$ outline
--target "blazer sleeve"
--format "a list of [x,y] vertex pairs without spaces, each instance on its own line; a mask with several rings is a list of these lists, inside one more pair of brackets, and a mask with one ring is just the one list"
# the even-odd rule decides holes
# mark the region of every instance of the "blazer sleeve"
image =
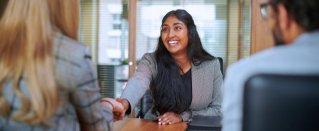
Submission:
[[138,65],[136,71],[129,80],[125,88],[122,93],[121,98],[122,99],[126,99],[128,100],[130,104],[131,110],[127,110],[129,114],[134,108],[137,104],[138,102],[146,92],[149,88],[150,83],[155,72],[156,72],[156,68],[155,59],[150,53],[148,53],[144,55]]
[[213,116],[220,116],[221,114],[222,93],[223,83],[223,78],[222,74],[220,70],[220,65],[218,59],[216,63],[215,61],[213,65],[217,68],[214,68],[213,88],[213,93],[211,102],[208,105],[208,106],[200,110],[188,110],[180,114],[183,120],[184,121],[188,121],[190,120],[192,116],[196,115]]
[[113,114],[110,108],[104,105],[100,105],[101,96],[100,93],[100,87],[98,86],[97,75],[96,71],[95,66],[91,60],[90,57],[85,57],[81,64],[81,72],[77,74],[80,76],[74,76],[79,78],[77,80],[77,85],[75,89],[71,92],[70,99],[71,103],[74,105],[81,130],[86,131],[96,130],[97,131],[112,130],[113,120]]

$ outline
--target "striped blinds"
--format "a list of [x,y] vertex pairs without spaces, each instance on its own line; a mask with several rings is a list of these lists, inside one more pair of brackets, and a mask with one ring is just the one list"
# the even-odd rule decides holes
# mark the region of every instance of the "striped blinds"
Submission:
[[228,46],[227,59],[227,66],[232,64],[236,62],[238,60],[239,56],[238,57],[239,39],[239,21],[240,23],[239,14],[239,0],[227,0],[229,1],[228,6],[228,12],[229,10],[228,17],[228,37],[227,42]]
[[91,50],[92,60],[96,65],[97,63],[97,43],[98,37],[97,32],[98,34],[98,9],[99,11],[98,4],[98,0],[81,0],[80,16],[80,20],[79,37],[79,42],[83,43],[89,47],[90,47]]
[[115,92],[114,88],[116,83],[115,78],[115,66],[113,65],[99,65],[97,66],[98,74],[98,79],[99,85],[101,89],[100,91],[101,93],[102,98],[106,97],[110,97],[114,98],[115,96]]
[[241,34],[242,38],[241,55],[242,55],[241,58],[244,58],[250,56],[250,52],[251,34],[251,0],[244,0],[242,4],[242,9],[243,7],[242,13],[243,11],[242,22],[242,29],[241,31],[242,35]]

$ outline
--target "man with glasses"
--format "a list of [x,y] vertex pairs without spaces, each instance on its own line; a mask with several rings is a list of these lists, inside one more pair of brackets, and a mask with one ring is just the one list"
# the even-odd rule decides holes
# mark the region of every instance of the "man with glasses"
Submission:
[[276,46],[251,56],[250,58],[241,60],[229,67],[226,73],[224,88],[224,98],[222,106],[222,110],[223,118],[222,123],[223,127],[222,131],[238,131],[242,130],[243,108],[243,95],[245,82],[252,76],[258,74],[264,74],[268,73],[275,74],[315,75],[319,75],[319,0],[259,0],[261,7],[261,14],[268,23],[272,31],[275,41]]

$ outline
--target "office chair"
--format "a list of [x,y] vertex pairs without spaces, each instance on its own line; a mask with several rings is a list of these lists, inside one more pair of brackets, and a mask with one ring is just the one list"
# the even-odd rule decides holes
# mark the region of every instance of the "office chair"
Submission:
[[[145,115],[149,110],[152,106],[153,103],[151,95],[149,91],[147,91],[141,99],[140,102],[141,102],[140,105],[140,110],[138,114],[137,113],[136,118],[144,118]],[[220,68],[222,75],[223,73],[223,59],[219,57],[217,57],[220,63]]]
[[221,57],[217,57],[219,61],[220,65],[220,69],[223,76],[224,73],[223,72],[223,59]]
[[136,118],[144,118],[145,114],[148,112],[151,107],[152,107],[153,103],[152,97],[149,91],[146,91],[146,92],[142,98],[141,97],[140,103],[141,101],[140,106],[140,110],[138,114],[137,113]]
[[256,75],[250,78],[245,84],[244,90],[243,123],[242,122],[243,131],[319,131],[319,76],[309,76],[287,75],[262,75]]

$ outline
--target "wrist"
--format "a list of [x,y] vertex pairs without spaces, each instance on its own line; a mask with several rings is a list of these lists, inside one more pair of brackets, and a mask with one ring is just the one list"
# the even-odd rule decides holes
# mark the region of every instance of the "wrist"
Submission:
[[180,120],[180,122],[183,122],[183,118],[182,118],[181,114],[179,114]]
[[107,103],[103,104],[105,105],[110,109],[111,109],[112,112],[113,110],[113,106],[111,104]]
[[110,102],[105,100],[101,100],[101,104],[106,106],[110,109],[111,109],[112,112],[114,108],[114,105]]
[[122,103],[124,107],[124,110],[127,111],[130,105],[129,104],[128,100],[126,99],[122,99]]

